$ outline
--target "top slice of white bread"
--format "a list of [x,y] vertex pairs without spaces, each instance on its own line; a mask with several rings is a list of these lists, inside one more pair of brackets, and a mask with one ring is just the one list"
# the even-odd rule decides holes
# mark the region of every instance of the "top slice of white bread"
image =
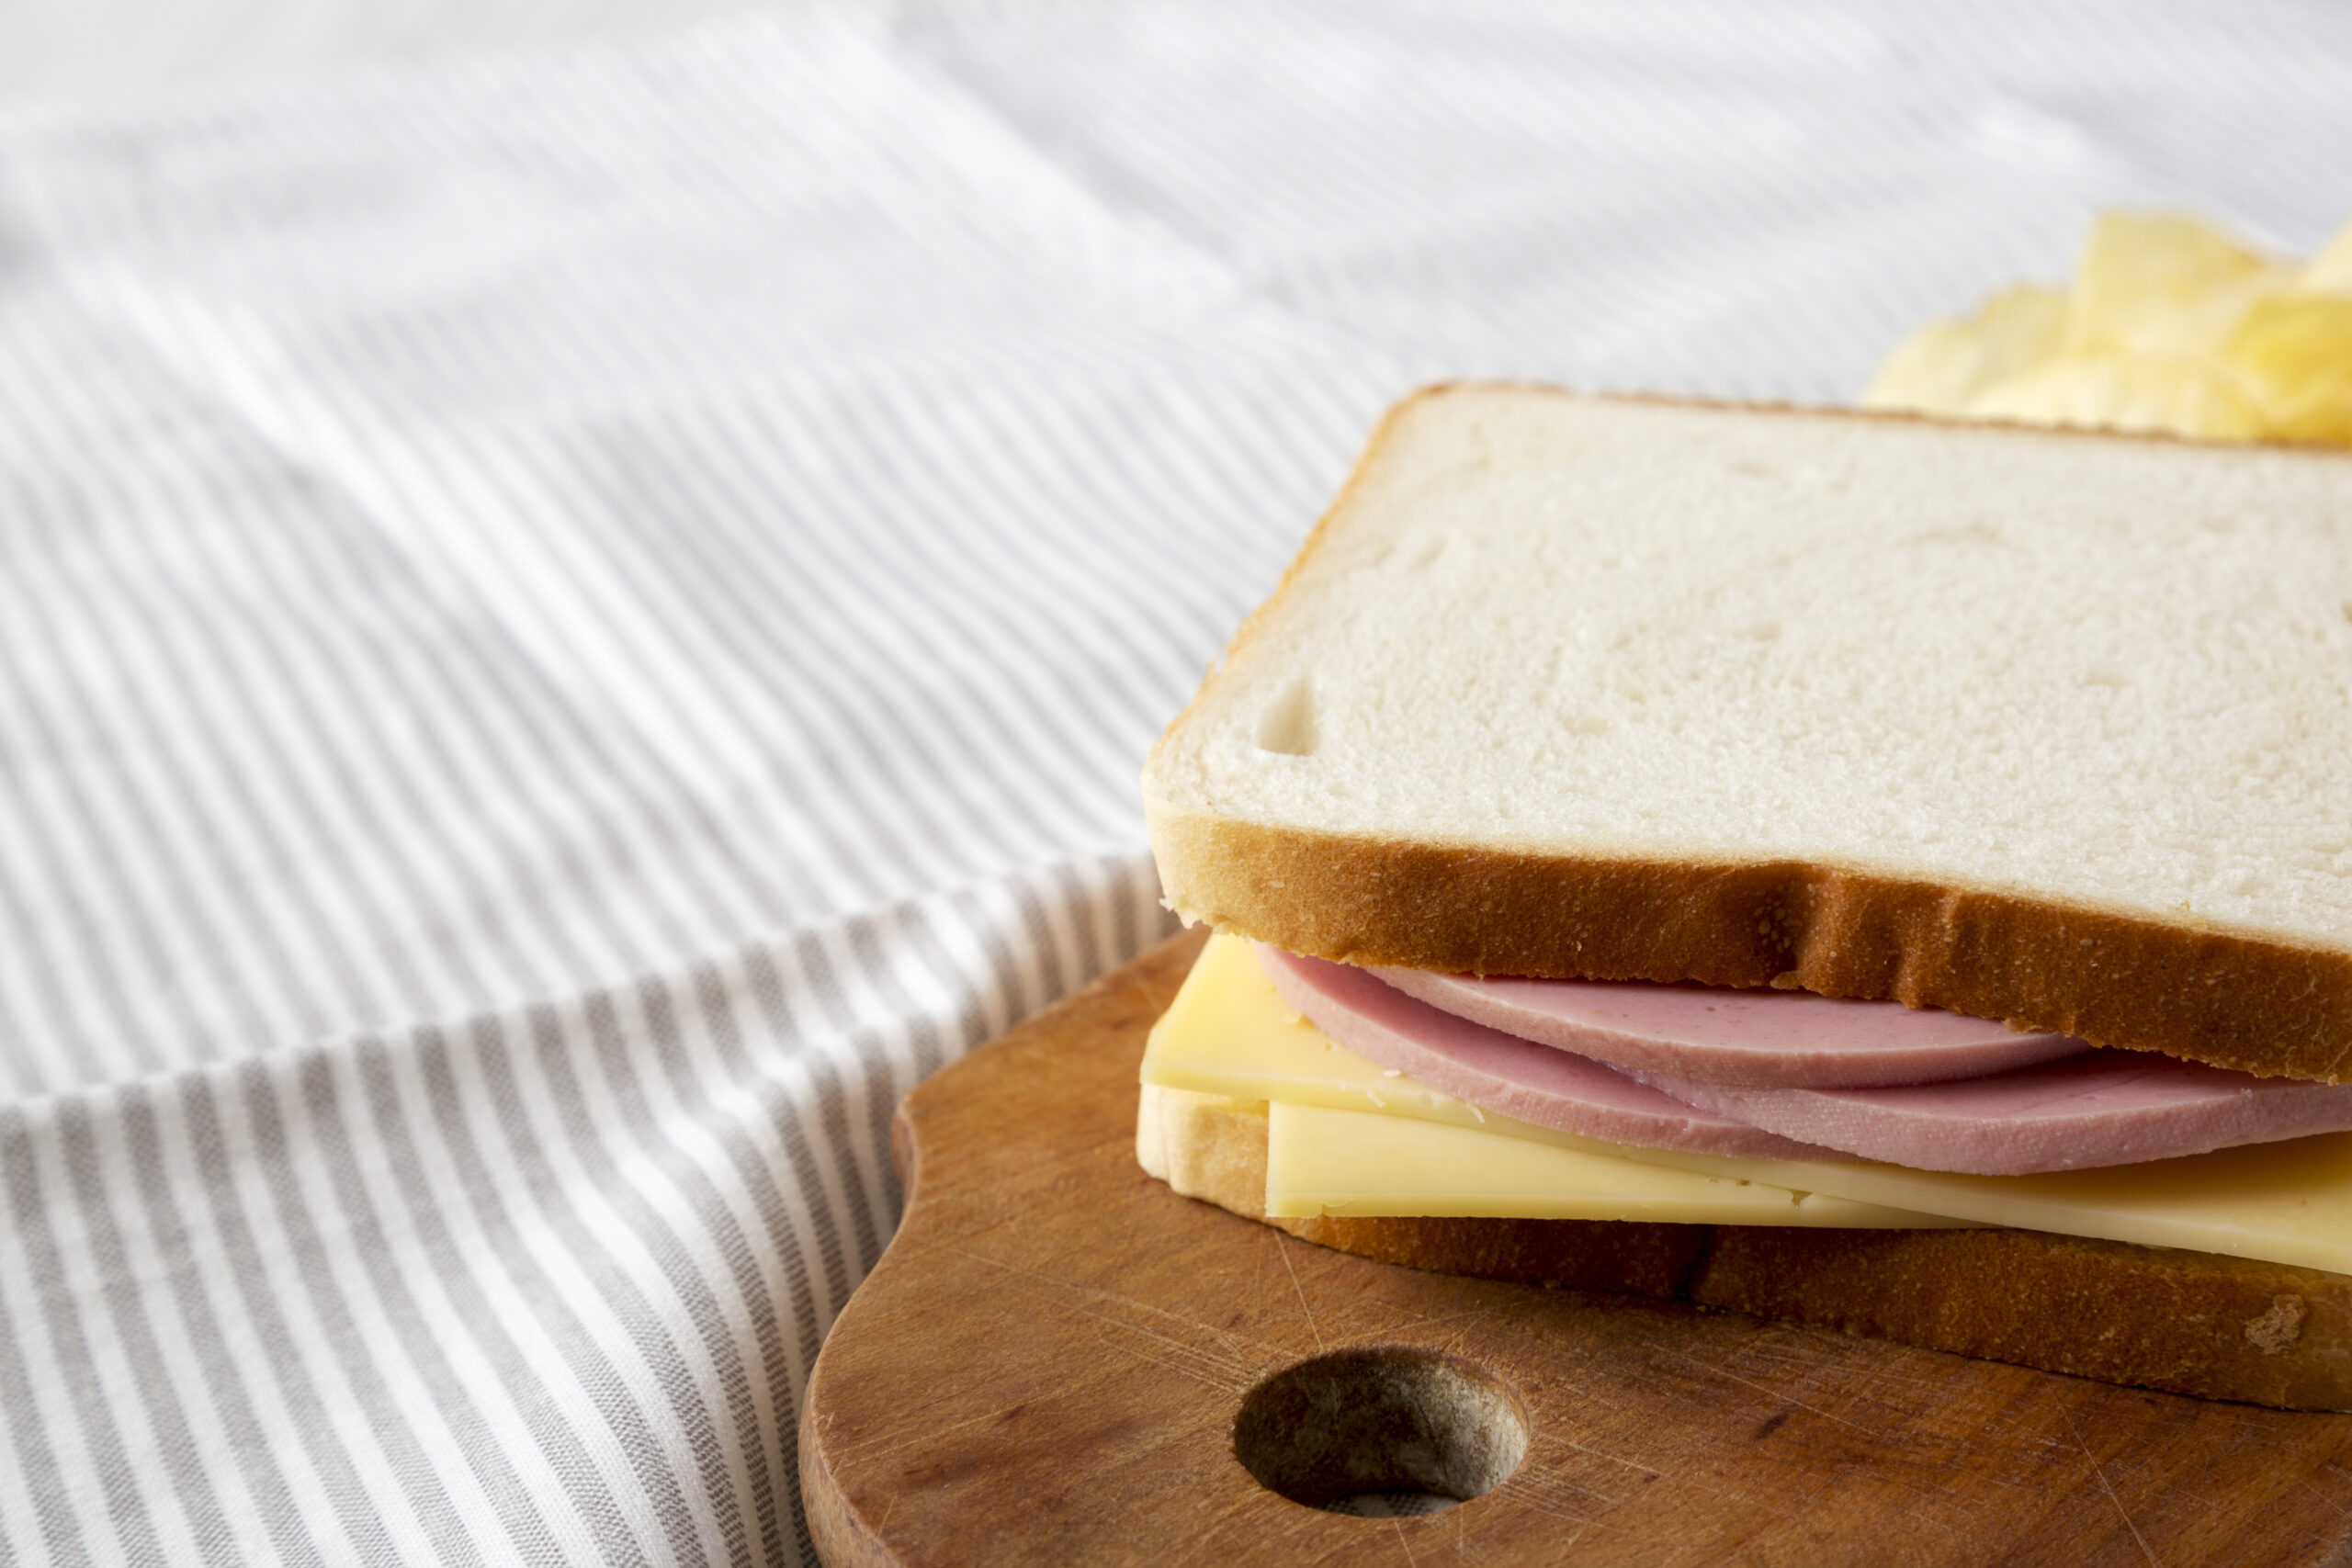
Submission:
[[2334,1078],[2352,1072],[2352,457],[1865,416],[1589,399],[1534,388],[1464,386],[1427,392],[1395,410],[1295,565],[1151,754],[1143,785],[1167,897],[1183,917],[1329,957],[1488,972],[1683,978],[1897,998],[2266,1072]]

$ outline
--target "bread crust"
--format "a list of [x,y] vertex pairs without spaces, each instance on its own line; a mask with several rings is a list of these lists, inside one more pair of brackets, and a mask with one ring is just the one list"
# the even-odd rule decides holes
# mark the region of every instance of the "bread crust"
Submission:
[[2352,1409],[2352,1277],[2224,1257],[2015,1230],[1845,1231],[1720,1226],[1688,1297],[1702,1304],[1838,1328],[1844,1332],[2115,1382],[2291,1409]]
[[2341,1082],[2352,1069],[2352,955],[1993,891],[1939,885],[1798,862],[1727,863],[1549,855],[1327,833],[1195,813],[1157,813],[1150,826],[1161,879],[1173,907],[1189,920],[1331,961],[1476,974],[1764,986],[1931,1007],[2262,1075]]
[[[1681,1301],[2110,1382],[2290,1409],[2352,1411],[2352,1275],[2194,1252],[2007,1229],[1869,1230],[1462,1217],[1265,1217],[1262,1207],[1268,1126],[1264,1105],[1146,1089],[1146,1169],[1178,1191],[1339,1251],[1436,1272]],[[1150,1150],[1182,1145],[1181,1157],[1155,1162]]]

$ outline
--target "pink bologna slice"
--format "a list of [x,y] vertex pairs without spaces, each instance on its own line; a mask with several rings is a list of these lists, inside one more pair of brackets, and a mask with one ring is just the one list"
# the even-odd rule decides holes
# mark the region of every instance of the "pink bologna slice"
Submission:
[[1511,1034],[1593,1058],[1630,1073],[1668,1075],[1736,1088],[1837,1088],[1927,1083],[1987,1075],[2090,1051],[2088,1042],[2064,1034],[2018,1032],[1999,1022],[1893,1002],[1832,998],[1804,992],[1632,982],[1487,978],[1398,968],[1374,968],[1370,972],[1426,1004]]
[[1638,1076],[1673,1096],[1790,1137],[1815,1141],[1867,1158],[1923,1169],[2002,1176],[2138,1163],[2352,1128],[2352,1086],[2264,1077],[2140,1052],[2096,1051],[1996,1075],[1939,1084],[1848,1089],[1738,1089],[1664,1075]]
[[1585,1057],[1509,1035],[1430,1007],[1389,986],[1364,969],[1299,956],[1261,944],[1256,950],[1266,974],[1290,1005],[1333,1039],[1378,1064],[1479,1108],[1556,1130],[1618,1143],[1751,1157],[1843,1160],[1849,1156],[1764,1132],[1732,1117],[1693,1107]]

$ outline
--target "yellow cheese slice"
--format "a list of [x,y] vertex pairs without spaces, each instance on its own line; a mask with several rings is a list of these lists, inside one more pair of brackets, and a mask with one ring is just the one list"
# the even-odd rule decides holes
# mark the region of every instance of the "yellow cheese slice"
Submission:
[[1693,1172],[1400,1114],[1270,1101],[1265,1211],[1273,1217],[1432,1215],[1867,1228],[1952,1228],[1969,1223]]
[[1489,1132],[1506,1140],[1539,1143],[1777,1188],[1980,1223],[2209,1252],[2352,1273],[2352,1134],[2327,1134],[2156,1162],[2021,1177],[1981,1177],[1877,1165],[1743,1159],[1626,1146],[1540,1129],[1473,1108],[1379,1068],[1299,1020],[1263,976],[1246,942],[1215,938],[1170,1011],[1154,1030],[1143,1067],[1144,1081],[1238,1099],[1373,1112]]
[[1749,1160],[1620,1146],[1629,1157],[1756,1180],[1812,1185],[1815,1190],[2011,1227],[2209,1252],[2352,1274],[2352,1134],[2331,1134],[2144,1163],[2025,1176],[1994,1177],[1917,1170],[1889,1165]]
[[1626,1160],[1610,1145],[1489,1114],[1371,1063],[1298,1018],[1274,990],[1247,942],[1218,936],[1213,939],[1150,1038],[1141,1073],[1145,1084],[1271,1104],[1266,1210],[1272,1215],[1468,1215],[1885,1228],[1937,1228],[1966,1224],[1857,1201]]
[[1212,936],[1174,1000],[1150,1033],[1140,1076],[1145,1083],[1244,1100],[1271,1100],[1355,1110],[1407,1109],[1427,1119],[1476,1127],[1502,1120],[1384,1069],[1332,1041],[1289,1007],[1264,974],[1250,943],[1236,937]]

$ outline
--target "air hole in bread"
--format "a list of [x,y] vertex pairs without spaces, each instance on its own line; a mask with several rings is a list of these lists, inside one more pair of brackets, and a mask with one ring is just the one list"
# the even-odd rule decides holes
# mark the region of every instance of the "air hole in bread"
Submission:
[[1246,1395],[1234,1425],[1234,1454],[1261,1486],[1310,1507],[1377,1517],[1432,1512],[1481,1495],[1510,1478],[1525,1457],[1530,1433],[1521,1402],[1498,1378],[1470,1363],[1404,1347],[1373,1347],[1324,1354],[1274,1374]]
[[1313,754],[1319,740],[1317,708],[1312,684],[1306,677],[1297,677],[1287,683],[1260,715],[1255,742],[1262,750],[1281,754],[1303,756]]

